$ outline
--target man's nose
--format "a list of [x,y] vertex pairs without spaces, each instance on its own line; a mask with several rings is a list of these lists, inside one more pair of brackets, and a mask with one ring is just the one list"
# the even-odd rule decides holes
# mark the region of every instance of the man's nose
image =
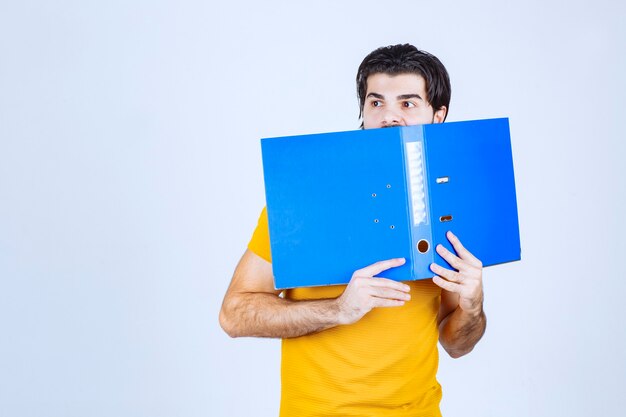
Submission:
[[402,119],[399,114],[395,109],[387,109],[384,115],[383,114],[382,125],[383,127],[396,126],[402,125]]

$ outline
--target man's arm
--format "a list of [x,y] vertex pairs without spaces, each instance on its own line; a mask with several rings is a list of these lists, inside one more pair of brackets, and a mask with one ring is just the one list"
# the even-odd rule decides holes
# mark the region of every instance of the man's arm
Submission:
[[250,336],[284,338],[296,337],[317,332],[339,325],[355,323],[373,308],[399,306],[410,299],[409,285],[383,278],[373,277],[390,268],[400,266],[406,261],[402,258],[378,262],[355,272],[350,282],[340,297],[333,299],[294,301],[279,297],[281,291],[274,290],[271,264],[247,249],[235,270],[231,283],[226,293],[219,316],[220,326],[232,337]]
[[486,328],[486,318],[483,307],[482,263],[467,250],[463,246],[457,237],[449,231],[447,235],[457,254],[452,253],[439,244],[436,251],[456,270],[449,270],[436,264],[431,264],[431,270],[437,274],[432,281],[442,288],[441,304],[438,316],[439,338],[441,344],[451,357],[458,358],[470,352],[482,337]]

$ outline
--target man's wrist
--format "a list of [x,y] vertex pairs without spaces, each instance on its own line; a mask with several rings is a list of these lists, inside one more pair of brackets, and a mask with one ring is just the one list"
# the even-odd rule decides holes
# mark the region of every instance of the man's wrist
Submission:
[[332,310],[335,319],[336,325],[343,325],[348,324],[349,320],[344,310],[344,304],[342,299],[339,297],[331,300]]
[[468,309],[463,309],[460,305],[459,308],[463,313],[465,315],[469,317],[469,318],[476,319],[480,317],[484,314],[483,305],[481,301],[478,306]]

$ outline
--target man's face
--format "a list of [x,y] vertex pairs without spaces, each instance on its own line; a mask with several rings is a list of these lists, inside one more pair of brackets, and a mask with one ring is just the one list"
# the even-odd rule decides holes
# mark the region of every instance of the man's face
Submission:
[[443,122],[447,110],[444,106],[436,112],[427,100],[425,81],[422,76],[415,74],[406,74],[390,75],[382,73],[377,73],[367,77],[367,88],[363,111],[363,125],[364,129],[422,124],[439,123]]

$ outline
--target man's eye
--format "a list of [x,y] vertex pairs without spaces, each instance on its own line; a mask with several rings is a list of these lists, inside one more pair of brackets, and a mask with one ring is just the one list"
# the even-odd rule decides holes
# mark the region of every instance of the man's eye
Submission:
[[415,103],[409,101],[405,101],[404,103],[403,101],[403,107],[407,108],[411,108],[416,107]]
[[382,102],[378,100],[375,100],[371,102],[371,106],[374,107],[380,107],[382,104]]

